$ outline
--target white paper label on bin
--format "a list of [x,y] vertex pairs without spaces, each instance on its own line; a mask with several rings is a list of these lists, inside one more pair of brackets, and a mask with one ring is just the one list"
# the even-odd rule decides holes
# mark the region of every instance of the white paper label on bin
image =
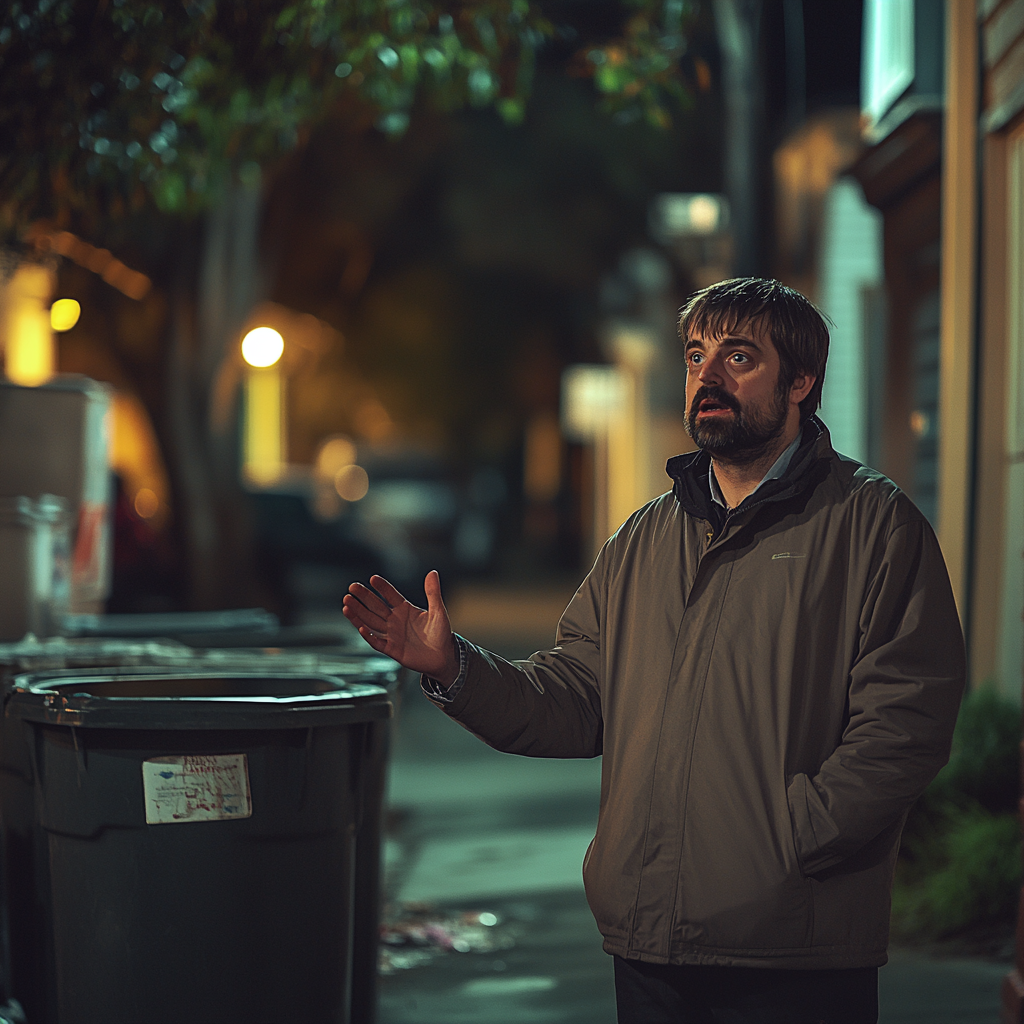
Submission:
[[220,820],[250,817],[252,812],[246,754],[225,754],[220,755],[197,755],[163,756],[144,761],[142,767],[147,823],[152,824]]

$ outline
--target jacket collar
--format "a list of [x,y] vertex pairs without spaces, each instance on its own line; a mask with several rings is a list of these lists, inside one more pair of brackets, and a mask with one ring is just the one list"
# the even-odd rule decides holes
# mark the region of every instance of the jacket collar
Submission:
[[768,481],[739,505],[728,512],[712,500],[708,482],[710,456],[702,450],[674,457],[667,462],[666,470],[674,482],[673,493],[680,505],[686,513],[711,522],[716,527],[716,533],[726,518],[765,502],[784,500],[808,486],[814,477],[810,470],[821,460],[830,460],[834,454],[827,428],[818,417],[813,415],[803,424],[801,442],[782,478]]

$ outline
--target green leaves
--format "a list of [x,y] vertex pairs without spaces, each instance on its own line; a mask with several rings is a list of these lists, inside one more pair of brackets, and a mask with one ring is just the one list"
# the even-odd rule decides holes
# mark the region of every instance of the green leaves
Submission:
[[956,934],[974,926],[996,922],[1012,923],[1020,896],[1021,874],[1020,819],[1013,813],[992,814],[978,807],[964,809],[950,808],[942,830],[933,837],[915,871],[909,871],[904,863],[898,871],[893,895],[892,922],[895,933],[904,939],[932,940]]
[[893,927],[900,936],[913,939],[936,939],[985,922],[1012,921],[1019,900],[1021,879],[1020,819],[1017,810],[1019,787],[1021,726],[1019,706],[988,685],[970,691],[965,697],[957,721],[951,758],[912,810],[904,830],[893,898]]
[[683,21],[689,7],[681,0],[630,0],[637,12],[627,21],[622,38],[588,50],[583,54],[582,73],[592,73],[596,87],[604,96],[603,107],[623,120],[633,120],[642,115],[654,127],[665,128],[671,123],[671,109],[674,104],[687,105],[690,99],[679,74],[679,62],[686,50],[686,38],[683,32]]
[[[0,162],[0,228],[8,237],[39,217],[60,218],[78,210],[113,216],[152,201],[164,212],[187,215],[200,209],[246,166],[271,164],[296,145],[303,131],[346,97],[368,107],[384,133],[403,133],[418,101],[443,111],[492,106],[513,125],[524,117],[538,51],[559,29],[546,15],[544,0],[190,0],[168,4],[144,0],[15,0],[0,17]],[[625,118],[639,111],[651,124],[668,124],[670,100],[683,100],[677,61],[684,48],[682,0],[631,0],[622,38],[591,46],[575,63],[576,73],[593,76],[607,110]]]

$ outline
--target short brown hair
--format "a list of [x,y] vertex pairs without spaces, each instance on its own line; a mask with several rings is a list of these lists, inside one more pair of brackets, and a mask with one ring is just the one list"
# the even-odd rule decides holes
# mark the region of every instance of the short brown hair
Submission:
[[788,390],[798,374],[803,373],[815,378],[814,386],[800,404],[801,422],[805,421],[820,405],[828,352],[830,320],[802,294],[772,279],[746,277],[726,280],[707,287],[691,296],[679,313],[679,331],[684,345],[693,330],[709,336],[720,336],[741,325],[756,325],[768,333],[780,357],[779,390]]

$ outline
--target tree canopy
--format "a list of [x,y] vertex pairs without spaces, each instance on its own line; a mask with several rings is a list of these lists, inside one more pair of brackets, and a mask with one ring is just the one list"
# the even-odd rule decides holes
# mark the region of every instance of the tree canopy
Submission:
[[[308,127],[346,97],[360,102],[381,131],[397,135],[407,127],[415,102],[424,101],[442,110],[490,105],[511,122],[521,119],[539,50],[564,32],[565,3],[524,0],[178,0],[167,4],[142,0],[15,0],[0,17],[0,225],[8,240],[37,217],[61,219],[85,209],[116,217],[152,204],[165,213],[182,214],[203,209],[231,179],[253,184],[261,167],[292,150]],[[680,66],[688,7],[685,0],[625,0],[614,34],[582,44],[571,60],[570,72],[592,76],[609,109],[666,124],[671,103],[687,98]]]
[[153,205],[164,213],[187,214],[204,208],[233,180],[254,185],[264,167],[297,146],[305,130],[340,102],[356,102],[383,133],[402,134],[417,102],[447,111],[465,106],[494,107],[509,122],[522,118],[538,55],[548,43],[577,35],[569,72],[592,77],[606,107],[622,116],[642,116],[658,126],[669,122],[671,105],[689,97],[682,65],[690,6],[686,0],[621,0],[612,27],[591,40],[566,25],[571,14],[581,17],[581,5],[570,0],[172,0],[14,0],[0,17],[0,229],[10,240],[38,217],[61,221],[82,211],[113,218]]

